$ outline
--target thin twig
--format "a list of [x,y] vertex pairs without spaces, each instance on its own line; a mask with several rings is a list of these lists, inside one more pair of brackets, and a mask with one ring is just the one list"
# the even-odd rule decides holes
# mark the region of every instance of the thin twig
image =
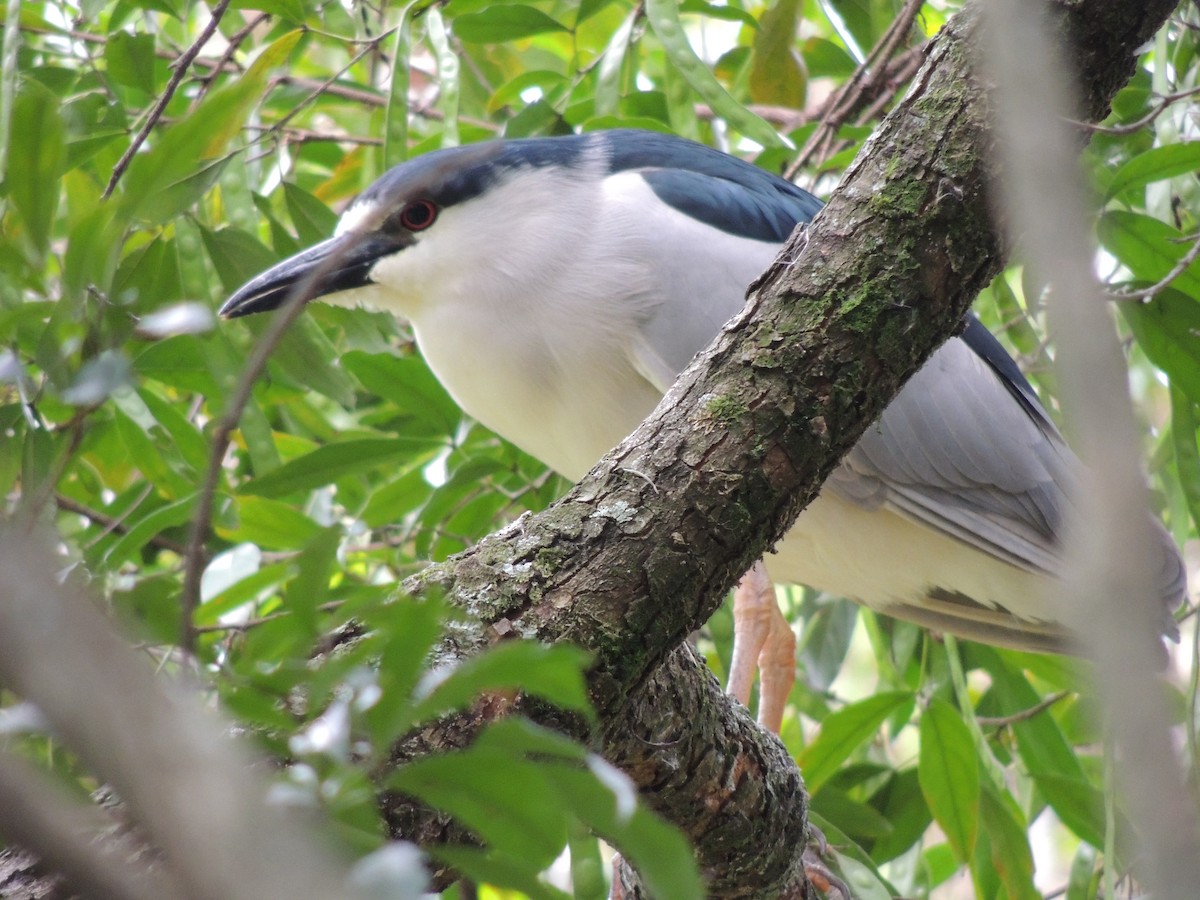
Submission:
[[193,650],[196,633],[192,618],[200,600],[200,580],[205,564],[204,546],[211,523],[214,499],[222,465],[232,437],[256,380],[263,370],[270,355],[290,325],[303,309],[316,279],[311,276],[295,288],[274,316],[255,348],[232,393],[226,409],[214,428],[209,462],[197,500],[197,505],[186,551],[182,600],[181,650],[190,655]]
[[215,424],[209,462],[197,500],[197,504],[186,552],[182,596],[181,650],[188,654],[192,653],[197,632],[193,622],[194,612],[200,600],[200,580],[204,566],[204,546],[211,524],[214,500],[222,465],[243,410],[250,398],[254,384],[264,369],[268,359],[292,322],[299,316],[307,302],[315,296],[319,284],[342,263],[346,253],[354,250],[354,243],[348,242],[341,252],[332,253],[293,287],[288,296],[278,309],[256,345],[230,396],[226,409]]
[[103,193],[104,198],[110,197],[133,158],[147,138],[182,82],[193,60],[216,31],[220,21],[230,4],[230,0],[220,0],[214,7],[209,21],[197,39],[178,59],[173,66],[173,72],[166,87],[150,111],[146,120],[114,168],[109,181]]
[[1125,135],[1134,133],[1152,122],[1174,103],[1200,93],[1200,86],[1192,88],[1163,96],[1151,110],[1139,119],[1122,125],[1106,126],[1071,120],[1072,124],[1087,131],[1116,135]]
[[341,68],[319,83],[310,91],[309,95],[299,102],[274,124],[275,131],[281,129],[296,115],[326,92],[340,78],[375,48],[377,44],[389,38],[395,31],[395,26],[383,33],[373,40],[365,43],[363,47]]
[[259,25],[270,18],[269,14],[262,13],[249,21],[230,38],[224,51],[211,67],[208,75],[202,79],[200,89],[193,103],[193,107],[201,101],[211,88],[218,74],[231,68],[238,72],[240,68],[233,58],[243,42]]
[[995,728],[1001,728],[1034,718],[1039,714],[1060,701],[1070,696],[1072,692],[1063,690],[1044,698],[1041,702],[1024,710],[1002,717],[976,717],[980,727]]
[[911,28],[925,0],[907,0],[904,7],[864,61],[850,78],[826,103],[826,111],[821,118],[821,123],[785,174],[791,180],[796,174],[830,138],[853,112],[869,89],[880,77],[885,67],[879,65],[880,60],[889,59]]
[[369,146],[381,146],[383,142],[382,138],[350,135],[344,132],[323,132],[292,126],[287,126],[280,130],[275,125],[266,125],[248,124],[246,128],[263,134],[280,131],[288,144],[295,144],[319,142],[330,142]]
[[1188,251],[1162,279],[1149,287],[1133,291],[1110,291],[1110,296],[1117,300],[1145,300],[1153,297],[1186,271],[1200,256],[1200,234],[1196,234],[1192,247]]
[[[55,501],[59,509],[79,515],[104,528],[106,534],[115,532],[121,534],[128,533],[129,527],[122,519],[109,516],[85,506],[61,494],[56,494]],[[187,549],[184,545],[159,535],[154,535],[148,540],[149,544],[178,554],[182,556],[186,553]],[[147,494],[153,490],[147,485]],[[131,510],[137,508],[135,503]]]

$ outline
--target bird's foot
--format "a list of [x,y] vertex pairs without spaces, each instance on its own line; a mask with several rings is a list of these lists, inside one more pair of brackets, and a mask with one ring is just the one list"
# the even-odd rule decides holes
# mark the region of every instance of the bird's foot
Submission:
[[828,898],[834,890],[838,893],[842,900],[854,900],[849,887],[825,862],[824,858],[828,852],[828,843],[821,829],[809,823],[808,828],[809,841],[802,855],[802,861],[806,877],[811,885]]
[[785,706],[795,678],[795,637],[789,624],[779,609],[772,583],[763,563],[759,560],[739,582],[734,595],[734,648],[727,691],[744,705],[748,705],[755,669],[760,675],[759,723],[775,733],[779,731]]

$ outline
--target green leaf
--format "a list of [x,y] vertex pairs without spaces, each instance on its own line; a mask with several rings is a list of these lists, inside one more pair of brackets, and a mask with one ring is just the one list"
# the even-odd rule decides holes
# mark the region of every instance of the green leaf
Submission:
[[562,798],[552,799],[554,790],[539,766],[520,759],[503,749],[476,745],[469,750],[426,757],[406,764],[388,779],[389,787],[414,796],[452,815],[499,853],[521,861],[535,872],[548,865],[556,858],[566,842],[566,818]]
[[210,259],[221,281],[222,294],[230,294],[252,277],[273,265],[276,260],[274,254],[253,236],[234,228],[223,228],[215,231],[200,225],[199,231]]
[[[272,355],[272,365],[276,366],[298,385],[314,390],[345,406],[352,406],[354,399],[354,386],[352,380],[338,365],[338,352],[330,340],[309,316],[300,316],[284,334]],[[267,327],[268,317],[257,317],[250,329],[259,334]]]
[[432,849],[431,854],[435,859],[446,863],[475,882],[494,886],[503,889],[502,896],[510,896],[514,894],[536,900],[571,900],[569,895],[545,883],[534,868],[523,861],[500,852],[481,850],[473,847],[449,846]]
[[1006,804],[989,781],[985,781],[980,799],[981,822],[990,842],[990,865],[997,874],[1006,891],[1006,897],[1012,900],[1041,900],[1042,894],[1036,888],[1033,881],[1034,866],[1026,824],[1018,817],[1020,813],[1010,807],[1014,805],[1010,797]]
[[846,77],[852,74],[857,67],[852,57],[839,45],[822,37],[810,37],[802,43],[802,52],[810,78],[831,77]]
[[1200,401],[1200,340],[1196,339],[1200,331],[1200,302],[1168,287],[1146,302],[1126,302],[1118,304],[1118,309],[1129,326],[1146,356],[1170,377],[1172,384],[1195,402]]
[[[1167,275],[1188,250],[1188,243],[1177,229],[1146,215],[1118,210],[1106,212],[1099,222],[1098,233],[1103,246],[1131,271],[1135,279],[1149,283],[1156,283]],[[1174,288],[1200,300],[1200,262],[1194,262],[1172,282]]]
[[889,835],[893,829],[891,824],[882,814],[872,807],[854,798],[847,792],[827,783],[816,797],[812,797],[812,808],[817,811],[827,820],[837,825],[840,830],[860,841],[874,840]]
[[918,842],[933,818],[921,792],[916,768],[909,768],[892,774],[876,794],[871,797],[871,802],[892,826],[892,832],[882,836],[871,845],[871,857],[879,863],[888,861],[907,851]]
[[520,5],[498,5],[487,8],[481,12],[462,15],[453,20],[453,32],[460,40],[478,43],[500,43],[517,40],[540,34],[555,32],[568,32],[566,26],[536,8]]
[[295,459],[290,460],[268,473],[242,485],[240,493],[271,497],[277,497],[330,484],[345,476],[368,471],[389,462],[395,462],[404,458],[422,444],[404,439],[374,439],[369,438],[342,441],[326,445]]
[[[1018,720],[1011,726],[1017,738],[1017,749],[1022,761],[1046,800],[1063,822],[1081,838],[1098,847],[1104,846],[1104,818],[1102,797],[1097,789],[1089,782],[1080,762],[1052,715],[1045,710],[1039,715]],[[993,680],[992,689],[1006,715],[1035,707],[1042,699],[1022,674],[1012,668],[991,648],[978,646],[972,648],[973,655],[982,661]]]
[[135,556],[152,539],[166,529],[181,526],[191,521],[195,504],[195,495],[190,495],[182,499],[158,508],[141,517],[131,517],[125,532],[117,542],[113,544],[103,559],[103,565],[111,570],[115,570]]
[[315,244],[329,237],[336,228],[338,217],[327,205],[311,194],[291,182],[284,182],[282,188],[287,210],[301,242],[305,244]]
[[927,804],[960,861],[971,860],[978,833],[980,800],[980,783],[979,764],[970,732],[958,711],[942,699],[934,698],[922,716],[920,724],[920,755],[918,765],[919,782]]
[[671,63],[704,101],[710,105],[715,113],[728,121],[733,127],[765,147],[787,145],[771,125],[737,102],[717,80],[711,71],[692,49],[682,25],[676,0],[647,0],[646,11],[653,30],[666,51]]
[[318,633],[317,606],[329,599],[330,580],[337,561],[337,554],[342,538],[341,526],[334,525],[319,530],[307,544],[296,559],[297,575],[289,583],[283,598],[283,606],[291,612],[309,635],[314,636]]
[[1172,144],[1152,148],[1135,156],[1123,164],[1105,180],[1104,176],[1111,170],[1104,168],[1100,169],[1104,199],[1108,200],[1127,190],[1143,187],[1151,183],[1183,175],[1194,175],[1200,168],[1200,141]]
[[794,48],[803,0],[776,0],[764,13],[752,44],[751,64],[748,81],[751,98],[756,103],[777,105],[799,110],[805,107],[808,75],[803,60]]
[[464,661],[434,685],[417,705],[414,717],[418,722],[454,710],[465,708],[473,698],[484,692],[515,690],[541,698],[559,707],[591,715],[591,709],[583,676],[589,657],[588,653],[568,644],[544,645],[533,641],[514,640],[501,643],[483,654]]
[[136,89],[148,94],[155,94],[155,40],[152,34],[134,34],[124,31],[119,31],[110,36],[104,47],[104,57],[107,71],[112,78],[119,83]]
[[297,549],[313,538],[320,529],[319,525],[292,505],[263,497],[253,496],[241,496],[235,501],[239,524],[237,528],[222,535],[232,542],[250,542],[267,549],[280,550]]
[[8,171],[3,179],[4,188],[20,215],[32,245],[40,255],[47,250],[60,195],[60,176],[66,160],[65,129],[59,113],[57,97],[36,81],[23,81],[16,96],[11,113],[12,121],[21,125],[12,129],[8,137]]
[[262,51],[248,70],[235,82],[210,93],[199,106],[186,117],[163,130],[150,145],[150,149],[135,156],[123,180],[123,196],[127,214],[158,224],[177,215],[193,203],[216,181],[223,163],[219,158],[237,136],[255,104],[266,90],[270,73],[286,61],[302,35],[301,31],[293,31],[281,37]]
[[874,738],[883,722],[898,708],[912,699],[911,693],[904,691],[877,694],[842,709],[826,717],[816,739],[806,747],[797,761],[809,792],[815,795],[823,784],[837,772],[839,766],[861,746]]
[[360,351],[350,351],[341,357],[342,366],[359,380],[369,392],[394,404],[405,417],[404,432],[434,435],[453,435],[462,417],[462,412],[422,358],[416,356],[400,357],[390,353],[373,354]]

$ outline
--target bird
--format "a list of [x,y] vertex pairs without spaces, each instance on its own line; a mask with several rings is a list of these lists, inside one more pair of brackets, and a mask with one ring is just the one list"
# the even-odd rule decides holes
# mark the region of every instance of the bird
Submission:
[[[230,319],[279,307],[298,286],[324,302],[386,310],[407,322],[428,365],[464,411],[569,479],[578,479],[642,421],[690,361],[743,306],[748,285],[772,262],[796,227],[807,225],[823,206],[813,194],[751,163],[680,136],[620,129],[547,137],[500,139],[431,151],[388,170],[346,207],[333,236],[257,275],[228,298],[219,314]],[[795,670],[795,637],[776,602],[772,583],[803,584],[934,630],[996,645],[1040,652],[1068,652],[1073,642],[1051,599],[1062,565],[1062,529],[1082,466],[1011,356],[976,317],[967,315],[960,331],[937,349],[851,449],[765,563],[755,564],[734,592],[735,642],[729,692],[747,704],[756,664],[760,670],[759,720],[777,731]],[[1186,575],[1177,546],[1157,521],[1156,591],[1165,634],[1174,634],[1174,611],[1186,594]]]

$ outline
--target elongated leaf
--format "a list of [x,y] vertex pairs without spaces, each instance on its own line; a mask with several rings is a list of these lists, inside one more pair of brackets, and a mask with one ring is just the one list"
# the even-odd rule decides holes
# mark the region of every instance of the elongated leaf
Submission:
[[[1171,226],[1145,215],[1122,211],[1110,211],[1101,218],[1098,228],[1098,234],[1104,246],[1132,271],[1135,279],[1152,283],[1164,278],[1187,251],[1189,242],[1183,241],[1181,233]],[[1195,262],[1171,283],[1176,289],[1200,300],[1200,262]]]
[[[1098,847],[1103,847],[1104,822],[1102,798],[1099,792],[1089,781],[1076,755],[1049,711],[1014,722],[1012,726],[1017,738],[1017,749],[1022,761],[1049,804],[1068,827],[1080,837]],[[1042,699],[1020,672],[1011,668],[991,648],[977,647],[972,650],[984,663],[993,679],[993,692],[1001,700],[1005,712],[1013,713],[1036,706]]]
[[552,862],[566,843],[566,814],[561,797],[556,802],[551,799],[556,793],[538,766],[522,760],[501,749],[475,746],[466,751],[426,757],[407,764],[388,779],[390,787],[416,797],[451,814],[499,852],[522,862],[535,872]]
[[540,10],[530,6],[497,4],[477,13],[462,15],[453,20],[453,32],[463,41],[483,43],[501,43],[552,32],[564,32],[568,30],[564,25]]
[[834,713],[824,720],[818,736],[801,754],[798,763],[810,794],[816,794],[824,783],[835,774],[839,766],[856,750],[875,736],[883,722],[898,708],[913,698],[909,692],[898,691],[879,694],[860,701]]
[[346,475],[366,471],[392,460],[400,460],[413,450],[414,442],[403,439],[358,439],[329,444],[305,455],[287,462],[265,475],[244,484],[240,492],[268,497],[278,497],[297,491],[311,489],[329,484]]
[[464,707],[476,696],[485,691],[514,690],[540,697],[562,708],[590,714],[590,705],[582,675],[589,656],[581,650],[568,644],[544,645],[529,641],[507,641],[486,653],[466,661],[450,672],[429,689],[428,696],[419,703],[414,716],[418,721]]
[[1125,163],[1113,173],[1107,183],[1102,185],[1106,201],[1126,190],[1143,187],[1154,182],[1182,175],[1193,175],[1200,170],[1200,141],[1154,147],[1139,154]]
[[220,172],[213,161],[227,151],[229,143],[236,137],[254,106],[266,89],[269,74],[287,60],[303,33],[294,31],[284,35],[264,50],[240,79],[213,92],[188,116],[162,132],[147,151],[135,156],[123,180],[123,195],[127,214],[156,222],[166,221],[184,210],[214,183]]
[[110,37],[104,46],[104,57],[108,74],[120,83],[152,95],[155,90],[155,43],[154,36],[150,34],[133,34],[123,31],[118,31]]
[[40,253],[46,251],[60,196],[59,176],[66,160],[65,129],[59,113],[57,97],[36,81],[24,81],[16,97],[12,112],[13,127],[8,139],[8,171],[4,179],[4,185],[12,202],[20,214],[32,245]]
[[360,351],[352,351],[341,356],[342,366],[357,378],[367,390],[397,406],[409,420],[404,429],[406,434],[412,434],[409,424],[417,429],[416,433],[452,435],[462,417],[458,406],[434,375],[424,360],[418,357],[398,357],[390,353],[371,354]]
[[1013,810],[998,794],[990,782],[985,781],[980,801],[981,820],[990,842],[990,865],[998,875],[1010,900],[1039,900],[1042,896],[1033,883],[1034,865],[1026,826],[1018,811]]
[[800,13],[803,6],[802,0],[776,0],[763,14],[752,48],[749,84],[751,98],[757,103],[778,105],[800,110],[804,108],[808,76],[804,63],[795,47]]
[[223,535],[229,540],[236,542],[248,541],[262,547],[275,550],[296,549],[312,539],[320,529],[319,525],[292,505],[267,498],[252,495],[238,498],[236,505],[239,522],[238,529]]
[[1122,303],[1118,308],[1147,357],[1170,377],[1173,386],[1182,391],[1194,402],[1200,402],[1200,340],[1196,339],[1200,331],[1200,301],[1168,288],[1149,301]]
[[935,698],[921,717],[920,732],[919,782],[927,804],[960,861],[970,861],[978,834],[980,799],[980,783],[979,764],[970,732],[959,713],[945,701]]
[[716,114],[724,118],[735,128],[765,147],[786,146],[785,142],[770,124],[737,102],[717,80],[708,67],[693,50],[681,23],[678,6],[675,0],[647,0],[646,11],[652,27],[674,67],[712,108]]

